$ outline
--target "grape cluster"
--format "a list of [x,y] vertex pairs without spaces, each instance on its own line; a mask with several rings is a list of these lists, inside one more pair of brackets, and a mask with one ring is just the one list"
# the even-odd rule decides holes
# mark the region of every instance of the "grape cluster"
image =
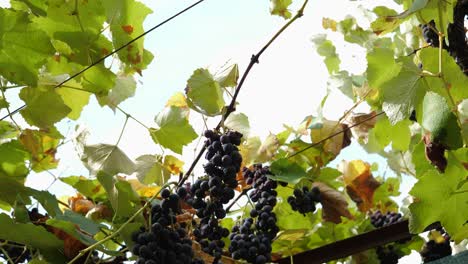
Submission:
[[297,211],[304,215],[307,213],[316,211],[316,203],[321,202],[321,196],[319,188],[315,186],[310,191],[308,187],[305,186],[301,189],[294,189],[293,196],[289,196],[287,201],[291,206],[292,210]]
[[376,248],[376,253],[378,258],[380,262],[380,264],[397,264],[400,257],[401,257],[395,250],[392,244],[387,246],[380,246]]
[[[200,260],[193,260],[194,254],[192,248],[192,240],[188,238],[186,230],[180,227],[176,222],[176,214],[180,212],[180,206],[179,204],[180,198],[178,194],[173,194],[167,189],[162,189],[161,194],[162,200],[161,204],[156,204],[151,207],[151,229],[146,231],[143,227],[138,231],[132,234],[132,239],[135,243],[132,249],[132,253],[138,256],[136,263],[139,264],[175,263],[180,264],[189,264],[200,263]],[[179,188],[178,193],[186,192],[185,188]]]
[[443,240],[444,241],[437,241],[432,239],[426,242],[420,252],[420,254],[424,263],[427,263],[444,257],[449,256],[452,254],[452,250],[450,244],[450,236],[441,228],[437,230],[442,234]]
[[236,177],[242,162],[242,157],[237,147],[241,142],[242,134],[235,131],[230,131],[221,135],[211,130],[207,130],[204,134],[207,139],[205,143],[207,150],[205,157],[207,162],[203,167],[208,177],[197,180],[190,188],[191,197],[189,200],[193,208],[197,210],[197,215],[200,219],[200,224],[193,232],[196,239],[202,247],[203,251],[215,257],[215,263],[221,258],[224,245],[222,238],[229,236],[229,230],[218,225],[218,220],[226,217],[226,212],[223,205],[228,203],[235,195],[234,189],[238,184]]
[[379,210],[375,212],[370,216],[371,225],[372,224],[375,228],[379,228],[394,224],[403,220],[403,216],[399,213],[393,212],[388,212],[384,214]]
[[250,263],[259,264],[263,264],[271,260],[271,250],[272,250],[270,237],[260,231],[254,232],[254,219],[249,217],[243,220],[241,225],[235,225],[232,230],[230,237],[231,245],[230,243],[229,250],[231,253],[231,257],[236,260],[243,259]]
[[272,174],[268,166],[262,166],[262,164],[255,164],[252,169],[247,168],[243,168],[243,175],[247,184],[252,185],[253,189],[249,194],[250,199],[256,203],[255,208],[250,211],[250,217],[244,219],[240,225],[235,225],[230,236],[231,244],[229,248],[232,258],[237,259],[243,259],[251,263],[262,264],[271,261],[271,244],[279,230],[276,224],[277,219],[273,209],[276,204],[276,198],[277,194],[276,189],[278,183],[267,176]]
[[[427,24],[420,25],[422,31],[423,37],[426,43],[433,47],[434,47],[438,48],[440,43],[439,41],[439,37],[434,20],[432,20]],[[443,45],[446,49],[445,41],[444,41]]]
[[[9,242],[2,246],[2,247],[8,255],[8,257],[1,251],[0,252],[0,259],[5,259],[5,264],[9,257],[15,263],[22,263],[31,260],[31,254],[27,247],[24,245],[17,243],[13,242]],[[6,243],[5,242],[5,241],[0,239],[0,244]]]
[[456,4],[453,11],[453,23],[450,23],[447,30],[448,33],[449,49],[450,54],[455,60],[466,76],[468,74],[468,44],[466,36],[465,22],[465,18],[468,13],[468,1],[464,0],[459,0]]

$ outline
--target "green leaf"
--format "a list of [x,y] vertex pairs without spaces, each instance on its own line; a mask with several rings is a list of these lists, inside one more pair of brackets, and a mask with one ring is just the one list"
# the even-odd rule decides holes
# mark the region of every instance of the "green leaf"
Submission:
[[158,129],[152,128],[148,129],[153,140],[157,143],[162,145],[163,147],[168,148],[177,153],[181,154],[183,146],[188,144],[198,137],[197,135],[192,127],[189,123],[187,117],[187,111],[179,107],[170,106],[172,107],[167,107],[155,117],[155,122],[159,127]]
[[243,138],[247,138],[249,134],[250,130],[250,126],[248,118],[245,114],[241,113],[233,113],[225,120],[224,125],[228,128],[239,132],[243,134]]
[[394,125],[390,124],[389,119],[385,117],[379,119],[376,123],[374,127],[369,134],[369,144],[376,145],[379,147],[379,150],[384,150],[385,147],[392,143],[392,148],[395,150],[405,151],[409,149],[409,146],[411,138],[411,133],[409,127],[411,125],[411,121],[405,120],[400,121]]
[[358,25],[356,19],[353,17],[348,17],[338,23],[337,28],[339,32],[343,34],[345,41],[349,42],[350,43],[355,43],[364,46],[369,42],[371,41],[374,36],[373,32],[369,30],[365,30]]
[[115,84],[116,80],[116,76],[113,72],[108,69],[104,67],[105,66],[101,64],[91,68],[83,73],[83,80],[82,84],[84,89],[95,94],[98,96],[102,96],[107,95],[109,91]]
[[97,176],[102,185],[105,189],[108,195],[108,198],[115,212],[114,218],[127,217],[131,216],[134,212],[137,206],[136,202],[139,202],[138,196],[133,190],[130,184],[126,181],[120,180],[116,177],[114,177],[110,174],[105,173],[104,171],[100,171]]
[[218,82],[220,86],[224,88],[237,86],[239,75],[239,71],[238,66],[237,64],[233,64],[225,69],[224,71],[217,75],[216,81]]
[[50,219],[49,218],[46,222],[47,225],[58,229],[63,231],[72,237],[80,241],[84,244],[87,245],[91,245],[95,243],[96,241],[89,236],[84,234],[84,233],[78,231],[76,225],[73,223],[66,220]]
[[[116,48],[120,47],[144,33],[143,22],[148,14],[152,13],[151,9],[139,1],[131,0],[103,0],[102,3],[106,9],[107,21],[110,25],[110,29],[112,33],[112,37],[113,43]],[[130,45],[126,48],[118,52],[119,59],[125,63],[125,72],[130,73],[136,72],[141,73],[153,59],[153,55],[148,51],[144,49],[144,39],[141,38]]]
[[16,139],[11,141],[0,145],[0,155],[2,158],[0,161],[0,174],[4,174],[19,182],[23,182],[29,171],[26,166],[25,161],[29,159],[30,155],[24,148]]
[[427,171],[433,169],[434,167],[428,160],[425,154],[425,145],[423,141],[421,141],[413,148],[412,157],[412,162],[414,165],[416,172],[416,176],[420,176],[424,175]]
[[445,174],[441,174],[435,170],[431,170],[426,172],[413,187],[410,193],[414,198],[414,201],[409,208],[411,212],[410,223],[410,232],[415,233],[419,233],[423,231],[425,227],[435,222],[440,221],[449,234],[453,234],[460,231],[468,218],[468,211],[463,210],[468,202],[468,185],[465,180],[468,176],[468,173],[464,166],[468,161],[468,153],[467,149],[461,149],[455,152],[449,152],[448,159],[448,165]]
[[397,76],[403,66],[395,61],[394,56],[393,50],[386,48],[375,48],[373,51],[367,54],[367,59],[368,65],[366,73],[369,85],[372,88],[380,89],[385,82],[387,82]]
[[213,77],[208,70],[199,68],[195,71],[187,82],[187,86],[185,90],[187,96],[190,101],[194,107],[190,107],[209,116],[214,116],[220,114],[225,104],[223,96],[223,92],[220,85]]
[[101,200],[105,199],[106,193],[103,187],[99,182],[99,181],[94,179],[90,179],[86,177],[80,176],[71,176],[65,177],[60,178],[61,181],[71,186],[77,190],[81,194],[93,200]]
[[106,105],[110,107],[111,109],[115,111],[116,107],[122,102],[131,97],[134,96],[136,88],[136,80],[131,76],[118,75],[114,86],[111,90],[107,96],[98,97],[98,100],[101,106]]
[[72,110],[64,102],[62,98],[53,87],[26,87],[21,90],[19,97],[25,102],[27,107],[20,111],[22,115],[29,124],[41,128],[49,128],[67,116]]
[[57,219],[62,221],[66,221],[72,223],[76,225],[83,231],[92,236],[96,235],[100,230],[100,225],[89,219],[88,218],[81,215],[70,210],[66,210],[65,209],[64,214],[57,216]]
[[142,155],[136,159],[136,176],[141,183],[146,184],[151,184],[155,183],[160,186],[161,186],[169,180],[171,173],[163,166],[162,161],[162,157],[155,155]]
[[446,30],[449,23],[453,23],[453,11],[456,4],[458,0],[445,0],[443,1],[428,1],[427,6],[420,11],[420,16],[423,21],[429,21],[434,20],[437,29],[445,36],[447,36]]
[[288,9],[292,2],[292,0],[270,0],[271,4],[270,13],[273,15],[277,15],[283,17],[284,19],[288,19],[291,18],[292,14],[291,13]]
[[[427,78],[431,84],[431,90],[441,95],[449,102],[451,102],[450,97],[452,97],[456,105],[457,104],[468,97],[468,89],[465,88],[468,86],[468,77],[464,74],[455,61],[455,59],[446,51],[442,49],[442,63],[443,81],[439,78]],[[427,48],[420,51],[420,58],[423,65],[424,69],[433,73],[437,73],[439,70],[439,48]],[[450,105],[450,108],[455,107],[454,105]],[[448,89],[450,91],[450,95],[447,92]]]
[[52,129],[44,130],[35,130],[27,129],[23,130],[19,138],[21,143],[24,147],[31,155],[30,165],[32,169],[36,172],[41,172],[47,170],[56,168],[58,165],[58,161],[55,156],[59,142],[63,137],[54,127]]
[[135,169],[135,164],[126,155],[120,148],[114,145],[104,144],[98,144],[96,145],[88,145],[84,147],[83,155],[81,158],[84,164],[93,175],[97,175],[98,171],[102,171],[107,174],[111,175],[115,175],[119,173],[132,174]]
[[303,168],[296,163],[291,161],[286,158],[281,158],[271,163],[270,168],[274,176],[273,179],[290,183],[295,184],[297,183],[307,175]]
[[454,149],[460,147],[463,143],[461,137],[460,129],[457,123],[456,117],[450,110],[445,99],[441,96],[433,92],[427,92],[424,98],[423,104],[422,125],[426,131],[430,132],[431,141],[441,142],[446,144],[449,148]]
[[62,240],[60,240],[51,233],[47,231],[44,227],[28,223],[26,224],[16,223],[9,217],[3,213],[0,216],[0,237],[5,240],[12,241],[30,246],[39,249],[42,255],[51,263],[65,263],[67,262],[62,253],[64,245]]
[[324,61],[327,67],[329,73],[332,74],[338,72],[340,68],[340,60],[337,53],[336,54],[336,49],[332,42],[331,41],[326,39],[326,35],[324,34],[320,34],[313,37],[312,40],[316,48],[319,55],[325,57]]
[[347,71],[340,71],[330,76],[327,82],[327,86],[329,90],[337,89],[339,90],[350,99],[355,100],[355,98],[353,90],[353,83],[352,78]]
[[0,20],[4,21],[0,26],[0,74],[13,83],[35,86],[37,83],[39,72],[39,68],[46,62],[46,58],[53,55],[54,50],[47,35],[38,27],[30,22],[27,13],[21,12],[16,12],[12,10],[2,8],[0,11]]
[[[56,92],[60,95],[62,99],[64,104],[70,108],[71,110],[67,116],[69,118],[73,120],[77,120],[80,116],[83,109],[89,102],[90,94],[86,92],[78,90],[65,87],[56,88]],[[74,85],[75,88],[80,86],[74,81],[72,80],[68,82],[68,85]]]
[[4,139],[15,138],[19,133],[19,132],[16,126],[11,123],[7,121],[0,121],[0,142],[4,140]]
[[277,223],[278,227],[282,230],[292,230],[305,229],[310,230],[314,228],[314,221],[319,218],[314,214],[309,214],[305,217],[297,211],[293,211],[291,207],[287,202],[287,197],[292,195],[293,191],[292,189],[284,187],[277,187],[278,196],[282,198],[280,203],[279,201],[275,207],[274,206],[274,211],[278,219]]
[[394,125],[400,121],[409,118],[412,112],[421,102],[423,95],[428,88],[427,83],[419,74],[419,70],[411,60],[405,60],[403,67],[399,74],[388,82],[385,82],[382,87],[383,91],[383,102],[382,107],[388,117],[391,124]]

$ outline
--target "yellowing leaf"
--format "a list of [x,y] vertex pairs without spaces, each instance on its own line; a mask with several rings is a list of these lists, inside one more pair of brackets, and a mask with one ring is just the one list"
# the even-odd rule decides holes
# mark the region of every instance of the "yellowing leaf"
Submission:
[[59,140],[61,136],[58,132],[54,132],[48,133],[46,131],[25,129],[20,136],[20,141],[23,145],[29,152],[32,156],[32,167],[34,171],[38,172],[54,168],[56,168],[58,164],[58,160],[55,157]]
[[132,187],[139,196],[149,198],[154,196],[161,188],[160,186],[148,186],[143,184],[139,181],[135,179],[130,179],[128,181]]
[[176,93],[172,95],[168,101],[167,100],[166,107],[168,107],[173,106],[181,108],[188,108],[187,102],[185,96],[182,92],[176,92]]
[[288,9],[292,2],[292,0],[271,0],[271,7],[270,11],[272,15],[277,15],[287,19],[291,18],[292,14],[291,13]]
[[170,171],[171,174],[177,175],[181,173],[183,169],[184,162],[175,157],[171,155],[166,155],[164,159],[164,163],[163,164],[166,169]]
[[[338,123],[337,121],[332,121],[324,119],[322,125],[318,128],[311,128],[311,136],[312,142],[318,142],[323,139],[333,134],[343,130],[347,128],[347,125]],[[323,149],[328,152],[334,154],[335,156],[339,154],[342,148],[346,147],[351,143],[350,138],[350,133],[348,129],[345,133],[341,133],[324,142],[323,145]]]
[[356,203],[358,207],[361,212],[365,212],[373,207],[373,196],[376,189],[380,186],[379,182],[375,180],[371,173],[370,166],[369,164],[364,162],[361,160],[354,160],[349,162],[343,161],[340,165],[340,170],[343,174],[343,178],[346,188],[346,190],[351,199]]
[[326,17],[322,18],[322,27],[325,29],[331,29],[332,31],[336,31],[337,29],[337,22],[335,20],[328,18],[324,18]]

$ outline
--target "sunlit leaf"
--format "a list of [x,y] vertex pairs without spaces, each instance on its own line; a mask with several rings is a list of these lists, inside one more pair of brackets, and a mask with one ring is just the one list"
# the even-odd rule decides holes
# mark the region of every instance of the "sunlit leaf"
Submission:
[[81,158],[84,164],[92,174],[96,175],[100,170],[110,175],[114,175],[118,173],[132,174],[135,169],[135,165],[126,155],[120,148],[114,145],[104,144],[99,144],[95,145],[89,145],[85,146],[83,154]]
[[190,78],[187,82],[187,86],[185,92],[190,102],[195,107],[191,107],[207,115],[212,116],[220,114],[222,109],[225,104],[222,90],[220,85],[214,78],[208,70],[204,69],[196,69]]
[[156,116],[155,121],[159,128],[150,128],[149,133],[150,131],[151,136],[156,143],[160,144],[164,147],[168,148],[177,153],[182,154],[182,147],[193,141],[197,136],[194,130],[187,120],[186,110],[178,107],[171,106],[166,108]]

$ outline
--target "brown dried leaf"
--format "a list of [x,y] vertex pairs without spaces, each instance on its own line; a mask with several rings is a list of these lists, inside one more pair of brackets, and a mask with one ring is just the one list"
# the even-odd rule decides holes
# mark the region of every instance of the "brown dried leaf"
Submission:
[[428,134],[423,137],[423,140],[425,144],[425,155],[427,160],[433,165],[437,167],[440,172],[444,172],[447,165],[447,160],[444,155],[446,148],[444,145],[437,142],[431,142],[430,137]]
[[347,119],[347,123],[351,126],[358,123],[362,122],[364,123],[360,124],[350,129],[353,135],[353,136],[359,140],[361,140],[365,143],[369,142],[368,141],[368,136],[369,132],[375,125],[377,121],[377,118],[373,118],[367,121],[363,122],[363,121],[375,115],[377,113],[374,111],[370,113],[360,113],[354,114]]
[[314,182],[313,186],[319,188],[321,197],[321,203],[323,208],[322,211],[322,216],[323,220],[331,222],[336,223],[336,224],[341,223],[341,216],[346,217],[350,219],[354,218],[348,209],[348,204],[343,194],[340,192],[330,187],[323,183],[319,182]]
[[343,174],[343,179],[346,186],[346,190],[351,199],[356,203],[358,207],[361,212],[365,212],[373,207],[373,198],[375,190],[380,186],[380,183],[372,176],[369,164],[361,160],[354,160],[349,162],[343,161],[340,165],[339,169]]
[[324,119],[323,123],[321,128],[311,129],[311,136],[312,142],[318,142],[329,136],[333,134],[342,131],[346,131],[343,133],[341,133],[325,141],[323,145],[323,148],[325,151],[334,155],[338,155],[342,149],[348,146],[351,142],[351,135],[349,130],[346,130],[348,126],[337,121],[332,121]]
[[[214,259],[214,257],[202,251],[201,246],[198,242],[194,241],[192,245],[195,257],[198,258],[202,259],[204,262],[205,263],[213,263]],[[236,264],[239,263],[234,260],[234,259],[224,256],[222,256],[220,262],[227,264]]]

